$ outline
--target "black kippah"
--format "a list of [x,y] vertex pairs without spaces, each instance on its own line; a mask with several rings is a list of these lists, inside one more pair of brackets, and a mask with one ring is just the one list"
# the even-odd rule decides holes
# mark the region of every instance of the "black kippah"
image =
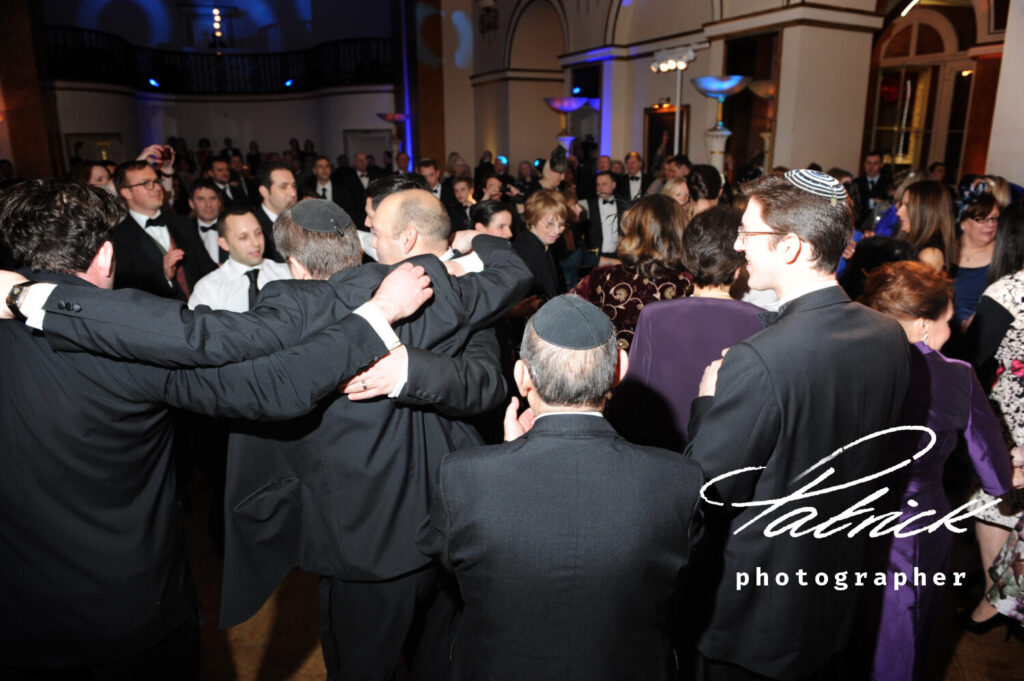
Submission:
[[563,295],[552,299],[541,307],[533,318],[533,327],[540,339],[553,345],[570,350],[587,350],[604,344],[614,333],[614,328],[609,318],[594,305],[575,295]]
[[345,235],[343,229],[352,224],[350,216],[339,206],[332,201],[321,199],[309,199],[300,202],[291,208],[291,217],[301,228],[311,231],[322,233],[336,232],[341,235]]

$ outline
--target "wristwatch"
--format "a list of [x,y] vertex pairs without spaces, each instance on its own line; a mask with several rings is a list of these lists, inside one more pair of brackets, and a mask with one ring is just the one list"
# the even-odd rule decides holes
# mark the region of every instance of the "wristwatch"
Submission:
[[22,299],[28,288],[38,282],[29,280],[28,281],[20,282],[12,286],[6,298],[6,305],[18,321],[24,322],[28,319],[21,311],[19,307]]

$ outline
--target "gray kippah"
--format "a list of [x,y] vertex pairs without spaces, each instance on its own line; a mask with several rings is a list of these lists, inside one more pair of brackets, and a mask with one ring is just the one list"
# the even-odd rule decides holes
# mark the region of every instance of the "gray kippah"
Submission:
[[614,328],[609,318],[594,305],[575,295],[563,295],[552,299],[542,306],[533,317],[533,326],[540,339],[559,347],[572,350],[587,350],[604,344],[614,332]]
[[344,234],[343,229],[351,225],[352,221],[349,215],[339,206],[331,200],[321,199],[307,199],[296,204],[291,210],[291,217],[297,224],[306,230],[323,233],[337,232],[340,236]]
[[830,199],[831,205],[836,205],[837,201],[841,200],[845,201],[847,197],[847,192],[841,183],[830,175],[819,171],[805,169],[789,170],[783,175],[787,182],[802,190],[823,198]]

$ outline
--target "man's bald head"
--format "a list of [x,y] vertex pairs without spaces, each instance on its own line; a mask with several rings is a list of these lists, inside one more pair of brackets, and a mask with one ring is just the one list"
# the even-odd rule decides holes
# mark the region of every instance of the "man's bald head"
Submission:
[[448,213],[439,200],[429,192],[421,189],[407,189],[390,194],[378,206],[371,231],[381,263],[392,264],[414,255],[429,253],[441,255],[448,249],[448,239],[451,229]]
[[410,189],[397,192],[386,198],[380,205],[383,210],[388,202],[393,202],[394,212],[389,222],[392,235],[395,236],[410,225],[414,225],[422,238],[432,243],[447,243],[451,228],[449,217],[442,203],[430,192],[420,189]]

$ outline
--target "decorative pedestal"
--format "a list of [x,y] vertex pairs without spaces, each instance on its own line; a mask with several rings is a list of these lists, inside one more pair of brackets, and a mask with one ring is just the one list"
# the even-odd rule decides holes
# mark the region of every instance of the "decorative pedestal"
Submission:
[[725,169],[725,163],[724,158],[727,139],[733,133],[723,126],[721,127],[714,127],[708,130],[704,133],[706,146],[709,159],[709,163],[717,169],[724,175]]

